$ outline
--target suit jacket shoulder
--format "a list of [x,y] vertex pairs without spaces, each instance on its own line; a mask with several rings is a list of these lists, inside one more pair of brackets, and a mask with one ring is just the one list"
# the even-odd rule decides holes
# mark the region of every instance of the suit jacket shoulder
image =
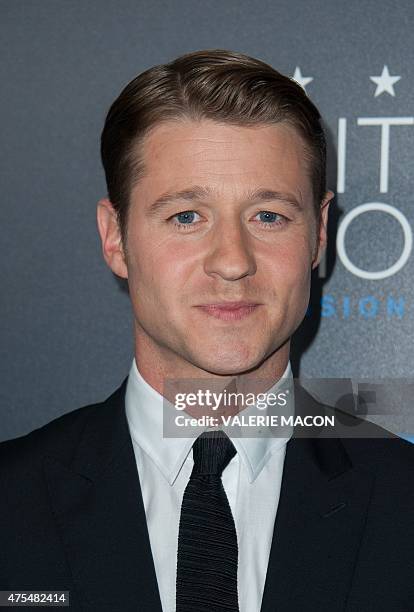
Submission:
[[102,422],[111,418],[117,419],[113,409],[119,410],[123,400],[127,378],[105,401],[82,406],[58,417],[25,435],[1,442],[0,447],[0,483],[2,472],[17,469],[31,470],[38,467],[38,463],[49,453],[59,457],[63,462],[70,463],[87,423],[94,422],[99,427]]
[[[99,432],[119,423],[120,411],[123,407],[127,378],[125,378],[120,386],[104,401],[86,405],[64,414],[23,436],[9,440],[0,443],[0,484],[2,473],[22,469],[27,473],[39,468],[39,461],[49,454],[58,457],[65,464],[70,465],[86,426],[96,427],[98,439]],[[358,437],[342,437],[338,428],[338,437],[355,464],[360,464],[376,472],[380,469],[397,473],[406,472],[408,477],[414,468],[414,445],[387,431],[371,422],[362,420],[342,411],[342,423],[346,425],[348,431],[355,426],[360,427]],[[303,395],[300,402],[315,405],[314,412],[334,414],[340,412],[329,406],[322,406],[307,392],[302,391]]]

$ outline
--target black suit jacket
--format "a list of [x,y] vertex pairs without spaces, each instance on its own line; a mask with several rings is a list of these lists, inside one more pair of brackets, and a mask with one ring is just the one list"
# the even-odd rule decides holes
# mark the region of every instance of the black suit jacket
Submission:
[[[70,590],[71,611],[162,612],[135,459],[124,410],[125,381],[105,402],[84,407],[64,415],[26,436],[0,444],[0,590]],[[414,610],[414,448],[398,438],[334,439],[294,437],[288,442],[281,490],[263,598],[262,612],[324,611],[329,612],[406,612]],[[374,426],[367,424],[367,435],[372,435]],[[305,403],[311,404],[313,399],[305,395]]]

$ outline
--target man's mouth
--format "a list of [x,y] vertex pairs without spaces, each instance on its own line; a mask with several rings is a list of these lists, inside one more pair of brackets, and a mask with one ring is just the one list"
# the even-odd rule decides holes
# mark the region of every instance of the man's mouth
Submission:
[[225,302],[197,305],[196,307],[207,315],[219,319],[226,321],[237,321],[249,316],[257,310],[262,304],[250,302],[241,301],[239,302]]

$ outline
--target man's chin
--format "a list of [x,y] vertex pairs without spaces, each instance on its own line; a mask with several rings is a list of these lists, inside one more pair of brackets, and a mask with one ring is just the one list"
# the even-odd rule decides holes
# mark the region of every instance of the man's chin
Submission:
[[216,350],[211,355],[205,356],[198,355],[195,362],[198,367],[204,371],[217,376],[236,376],[251,371],[260,366],[262,362],[263,358],[262,354],[258,355],[244,355],[239,351],[231,352],[224,354]]

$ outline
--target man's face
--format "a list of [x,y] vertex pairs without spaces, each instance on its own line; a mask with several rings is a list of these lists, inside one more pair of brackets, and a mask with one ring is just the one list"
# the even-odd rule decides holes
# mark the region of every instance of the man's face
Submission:
[[306,163],[303,142],[294,129],[284,124],[262,127],[237,127],[206,120],[200,122],[188,121],[160,123],[147,137],[143,149],[145,174],[132,191],[128,221],[126,271],[134,313],[137,346],[172,362],[186,363],[213,374],[235,375],[257,367],[277,351],[288,351],[290,337],[304,317],[309,298],[311,270],[317,263],[325,241],[326,205],[323,212],[323,225],[318,228],[314,210],[312,188]]

